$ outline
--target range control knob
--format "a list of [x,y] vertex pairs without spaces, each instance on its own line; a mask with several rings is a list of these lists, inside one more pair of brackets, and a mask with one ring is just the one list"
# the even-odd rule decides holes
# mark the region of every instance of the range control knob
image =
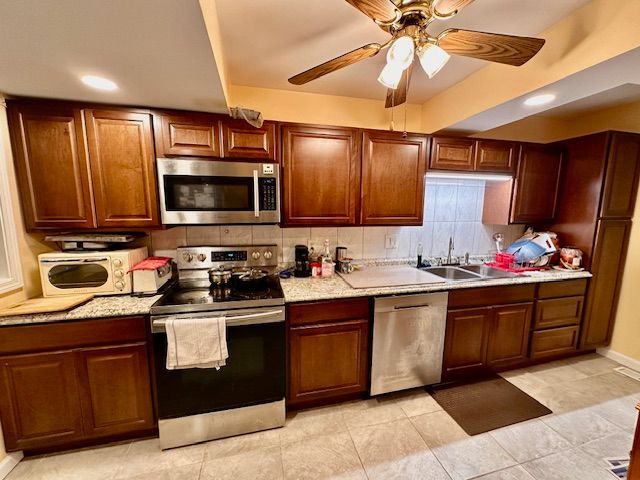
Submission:
[[272,251],[268,250],[264,252],[264,257],[266,260],[270,260],[273,256],[273,255]]
[[116,267],[121,267],[123,265],[123,261],[119,258],[115,258],[112,263]]
[[187,262],[191,262],[193,259],[193,255],[191,253],[185,252],[183,254],[183,259]]
[[114,273],[115,277],[120,278],[122,278],[124,275],[124,271],[120,269],[118,269],[114,271]]
[[251,255],[254,260],[258,260],[260,257],[261,256],[259,251],[254,251]]
[[197,259],[201,262],[204,262],[206,260],[207,256],[205,254],[201,253],[197,255]]
[[125,283],[121,281],[116,281],[115,284],[114,284],[117,289],[120,290],[124,289]]

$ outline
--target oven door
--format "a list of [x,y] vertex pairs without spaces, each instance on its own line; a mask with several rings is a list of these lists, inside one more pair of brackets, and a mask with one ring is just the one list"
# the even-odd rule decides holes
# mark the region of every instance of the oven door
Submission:
[[110,257],[60,258],[50,257],[40,258],[39,263],[44,297],[53,296],[93,293],[98,294],[107,294],[116,293],[114,289]]
[[[273,174],[268,177],[260,176],[262,164],[256,163],[182,159],[173,159],[157,158],[162,223],[167,224],[277,223],[279,219],[279,211],[277,199],[278,171],[274,167]],[[273,189],[272,202],[266,202],[265,196],[269,187]]]
[[187,318],[225,315],[227,344],[229,355],[225,366],[219,369],[192,369],[166,370],[167,342],[163,321],[169,316],[152,316],[152,325],[158,411],[159,419],[176,418],[284,400],[285,393],[285,321],[284,306],[208,313],[177,315],[171,318]]

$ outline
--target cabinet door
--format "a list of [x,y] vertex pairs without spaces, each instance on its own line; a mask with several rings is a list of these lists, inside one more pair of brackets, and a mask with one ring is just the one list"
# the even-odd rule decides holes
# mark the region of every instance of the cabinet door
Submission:
[[483,140],[477,142],[475,162],[475,171],[502,173],[514,173],[517,156],[516,143]]
[[222,128],[222,156],[225,158],[236,158],[265,160],[275,162],[277,161],[276,150],[277,141],[276,138],[276,124],[271,122],[264,122],[261,128],[257,128],[253,127],[244,121],[232,120],[225,120],[221,122]]
[[532,303],[523,303],[493,307],[491,327],[489,335],[487,354],[487,365],[492,368],[498,368],[524,361],[527,357],[528,345],[532,313]]
[[612,135],[606,171],[604,191],[600,216],[605,217],[629,218],[633,216],[640,173],[640,138],[635,134],[614,133]]
[[289,329],[289,372],[288,405],[325,401],[349,394],[356,394],[367,390],[368,336],[368,319],[358,319],[338,323],[293,327]]
[[51,227],[58,228],[91,228],[95,225],[85,141],[80,111],[65,106],[53,107],[33,107],[11,104],[9,108],[10,129],[15,159],[16,172],[26,230]]
[[146,346],[145,342],[135,344],[78,350],[78,366],[85,437],[99,437],[134,431],[141,431],[152,428],[154,424]]
[[448,312],[445,338],[444,361],[443,375],[445,379],[449,379],[475,373],[482,370],[486,367],[486,356],[488,336],[491,325],[491,307],[473,309],[453,310]]
[[400,132],[390,132],[366,131],[364,135],[363,144],[361,208],[361,225],[421,225],[423,214],[424,179],[427,148],[427,136],[411,135],[404,138]]
[[164,155],[169,156],[221,157],[220,142],[219,121],[216,117],[204,115],[179,116],[175,115],[160,115],[160,133],[156,127],[156,134],[162,138],[159,144]]
[[578,325],[565,327],[555,328],[539,331],[533,331],[531,341],[531,358],[534,359],[545,357],[550,357],[562,355],[576,351],[578,340]]
[[9,356],[0,359],[0,415],[7,451],[37,448],[65,443],[82,437],[82,424],[74,357],[71,351],[62,352]]
[[521,147],[520,158],[518,164],[512,203],[511,218],[511,223],[547,223],[553,222],[556,209],[562,160],[562,152],[552,147],[526,145]]
[[595,248],[591,267],[593,275],[588,287],[585,310],[585,314],[581,336],[581,348],[593,348],[608,345],[611,338],[612,329],[615,318],[620,287],[622,280],[631,226],[631,220],[599,220],[598,225]]
[[88,137],[93,186],[95,197],[97,223],[99,227],[151,227],[159,225],[155,168],[155,157],[150,115],[123,111],[95,110],[85,110],[85,115]]
[[475,146],[475,141],[470,139],[458,138],[433,137],[429,165],[430,169],[465,171],[474,171]]
[[290,225],[352,225],[356,223],[356,214],[358,207],[360,176],[360,133],[357,129],[289,125],[282,127],[283,159],[283,173],[284,223]]

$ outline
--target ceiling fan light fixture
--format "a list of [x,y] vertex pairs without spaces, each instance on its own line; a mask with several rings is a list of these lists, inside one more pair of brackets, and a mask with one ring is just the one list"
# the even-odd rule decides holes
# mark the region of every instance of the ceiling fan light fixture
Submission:
[[396,89],[398,86],[404,70],[400,64],[394,63],[387,63],[381,72],[378,78],[378,82],[379,82],[386,87],[392,89]]
[[415,51],[414,39],[406,35],[398,38],[391,44],[387,54],[387,64],[396,64],[401,66],[402,70],[406,69],[412,63]]
[[434,77],[444,66],[449,61],[450,57],[448,53],[438,46],[433,44],[427,43],[419,49],[417,54],[423,69],[430,79]]

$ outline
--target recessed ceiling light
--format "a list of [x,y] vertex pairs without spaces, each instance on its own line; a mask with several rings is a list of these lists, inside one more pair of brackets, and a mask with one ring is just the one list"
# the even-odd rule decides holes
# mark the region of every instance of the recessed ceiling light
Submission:
[[103,90],[112,91],[118,89],[117,83],[105,78],[92,75],[86,75],[81,78],[83,83],[93,88]]
[[524,101],[524,104],[528,106],[537,106],[549,103],[553,101],[557,97],[553,94],[544,94],[535,96],[529,98]]

